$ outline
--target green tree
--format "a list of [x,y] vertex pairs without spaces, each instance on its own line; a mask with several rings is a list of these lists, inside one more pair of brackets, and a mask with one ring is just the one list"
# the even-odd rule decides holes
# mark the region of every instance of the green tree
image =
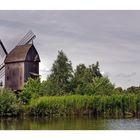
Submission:
[[89,68],[88,68],[90,72],[92,75],[92,77],[102,77],[102,75],[99,68],[99,62],[97,60],[96,64],[89,65]]
[[115,88],[115,87],[110,81],[108,78],[109,77],[96,77],[93,79],[92,86],[93,90],[93,94],[98,95],[112,95],[113,91]]
[[75,73],[74,71],[74,76],[72,81],[72,85],[74,89],[75,92],[77,93],[77,92],[81,94],[87,94],[85,93],[89,88],[90,86],[91,88],[90,84],[94,81],[92,80],[96,77],[102,77],[102,73],[101,75],[99,67],[99,62],[98,62],[95,64],[89,65],[89,67],[87,67],[83,64],[78,65],[76,68]]
[[43,95],[51,96],[58,95],[62,95],[66,94],[66,91],[61,87],[57,84],[58,83],[54,81],[54,78],[53,80],[50,76],[47,80],[48,81],[43,81],[41,84],[40,95],[45,96]]
[[92,82],[86,83],[78,84],[77,89],[76,87],[75,92],[76,94],[87,95],[112,95],[114,90],[114,86],[107,77],[94,77],[92,80]]
[[[51,73],[47,80],[48,82],[47,86],[49,96],[50,94],[52,95],[59,94],[63,94],[65,91],[66,93],[71,92],[71,81],[73,77],[73,71],[71,61],[69,61],[67,57],[63,52],[64,51],[58,51],[58,55],[57,58],[53,64],[51,71]],[[57,91],[58,93],[56,93]]]
[[133,86],[127,88],[127,92],[130,93],[140,94],[140,87],[138,86],[139,87]]

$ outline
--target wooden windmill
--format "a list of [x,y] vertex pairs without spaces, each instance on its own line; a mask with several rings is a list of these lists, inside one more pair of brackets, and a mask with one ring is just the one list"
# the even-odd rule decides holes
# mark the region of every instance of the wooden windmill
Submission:
[[33,39],[37,38],[36,37],[35,34],[31,31],[30,30],[16,46],[14,49],[12,49],[8,54],[2,42],[1,40],[0,43],[1,48],[0,52],[0,55],[5,58],[4,62],[0,65],[0,79],[5,76],[5,87],[15,91],[19,91],[22,90],[23,87],[25,82],[26,82],[29,77],[38,77],[39,75],[39,66],[40,58],[37,51],[34,46],[33,43]]

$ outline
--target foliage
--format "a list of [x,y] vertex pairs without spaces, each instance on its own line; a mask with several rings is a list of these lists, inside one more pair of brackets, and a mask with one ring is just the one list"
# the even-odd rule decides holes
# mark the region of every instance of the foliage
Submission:
[[[109,79],[101,74],[99,67],[99,61],[95,64],[89,65],[87,68],[83,63],[77,66],[73,73],[72,65],[63,51],[59,51],[57,58],[53,64],[51,71],[51,73],[46,81],[41,82],[40,79],[35,79],[29,78],[22,91],[19,96],[19,100],[18,101],[15,95],[12,91],[5,89],[0,89],[0,116],[4,116],[17,115],[20,109],[25,111],[25,113],[29,113],[36,116],[64,115],[78,114],[111,115],[124,116],[128,113],[135,116],[140,114],[140,86],[138,87],[131,86],[127,90],[123,90],[121,87],[115,88],[115,86],[111,83]],[[25,104],[27,105],[19,104],[19,101]]]
[[28,102],[32,99],[30,98],[36,98],[40,96],[40,94],[39,96],[40,92],[41,84],[40,79],[35,79],[29,78],[22,91],[23,92],[21,92],[19,97],[22,102],[25,103],[30,103]]
[[93,92],[94,93],[97,95],[111,95],[112,94],[114,89],[114,85],[112,84],[108,78],[109,77],[102,77],[98,78],[100,77],[95,77],[93,80],[92,84]]
[[75,83],[75,85],[78,85],[82,83],[89,83],[93,81],[91,80],[95,77],[102,77],[102,73],[101,75],[99,67],[99,62],[96,62],[95,66],[94,64],[90,65],[88,66],[90,67],[87,67],[83,64],[78,65],[76,68],[75,73],[74,71],[74,76],[73,80]]
[[0,89],[0,116],[9,116],[18,115],[19,111],[19,109],[17,103],[16,95],[11,91],[7,89]]
[[89,96],[85,95],[85,96],[80,95],[62,96],[47,96],[41,97],[37,99],[33,99],[31,102],[30,107],[30,114],[38,116],[44,116],[49,115],[47,116],[54,115],[63,115],[82,114],[91,114],[96,115],[100,114],[103,115],[124,116],[128,114],[126,113],[130,113],[132,116],[137,115],[140,111],[140,96],[132,94],[129,94],[125,95],[117,95],[107,96],[101,95]]
[[71,87],[70,86],[71,80],[73,76],[72,74],[73,72],[72,65],[70,61],[69,61],[67,57],[63,52],[64,51],[58,51],[58,55],[57,58],[53,64],[51,71],[51,73],[48,79],[47,89],[50,89],[47,91],[49,95],[52,95],[56,93],[55,91],[57,91],[58,95],[60,93],[61,95],[64,91],[66,93],[71,91]]
[[40,94],[40,95],[44,96],[45,95],[51,96],[58,95],[62,95],[66,94],[64,90],[55,82],[52,82],[54,81],[50,78],[48,79],[46,80],[48,81],[44,81],[41,83]]
[[47,80],[41,83],[39,79],[34,80],[30,78],[24,87],[24,88],[20,96],[21,101],[25,103],[29,103],[30,99],[38,97],[48,95],[48,96],[63,95],[79,94],[82,95],[110,95],[114,88],[114,86],[109,80],[107,77],[103,77],[100,71],[99,66],[99,62],[96,62],[96,64],[92,64],[87,67],[83,64],[78,65],[73,73],[72,65],[71,63],[63,52],[64,51],[58,51],[58,55],[57,58],[53,64],[51,71],[51,74],[49,75]]
[[93,81],[89,83],[85,83],[79,84],[75,91],[77,94],[86,95],[111,95],[113,93],[114,87],[114,86],[107,77],[93,77],[95,78],[91,80]]
[[104,77],[101,73],[99,67],[99,63],[97,60],[96,64],[89,65],[89,67],[87,67],[83,64],[81,64],[77,66],[75,71],[74,74],[73,81],[72,81],[73,83],[74,91],[76,94],[87,95],[111,95],[114,89],[114,85],[112,84],[108,78],[109,77]]
[[136,87],[137,86],[132,86],[128,88],[127,88],[126,92],[131,93],[140,94],[140,86]]

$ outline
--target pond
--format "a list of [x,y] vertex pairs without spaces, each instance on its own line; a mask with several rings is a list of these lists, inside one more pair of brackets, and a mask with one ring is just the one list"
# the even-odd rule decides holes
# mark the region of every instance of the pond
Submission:
[[134,118],[125,119],[121,118],[117,119],[107,118],[96,118],[85,116],[83,117],[67,117],[49,118],[32,118],[28,117],[20,118],[0,118],[0,129],[3,130],[140,130],[140,119]]

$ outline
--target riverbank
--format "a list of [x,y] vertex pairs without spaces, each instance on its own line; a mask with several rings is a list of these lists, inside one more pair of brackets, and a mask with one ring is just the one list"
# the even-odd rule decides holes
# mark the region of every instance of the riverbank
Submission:
[[0,116],[25,116],[23,115],[32,116],[62,116],[79,115],[104,116],[110,116],[123,117],[127,116],[132,117],[139,117],[140,115],[140,95],[138,94],[113,94],[109,96],[110,95],[90,95],[92,96],[86,95],[78,95],[48,96],[43,96],[32,98],[28,104],[23,104],[25,103],[21,102],[20,98],[17,98],[15,94],[12,92],[8,90],[3,90],[0,94]]

